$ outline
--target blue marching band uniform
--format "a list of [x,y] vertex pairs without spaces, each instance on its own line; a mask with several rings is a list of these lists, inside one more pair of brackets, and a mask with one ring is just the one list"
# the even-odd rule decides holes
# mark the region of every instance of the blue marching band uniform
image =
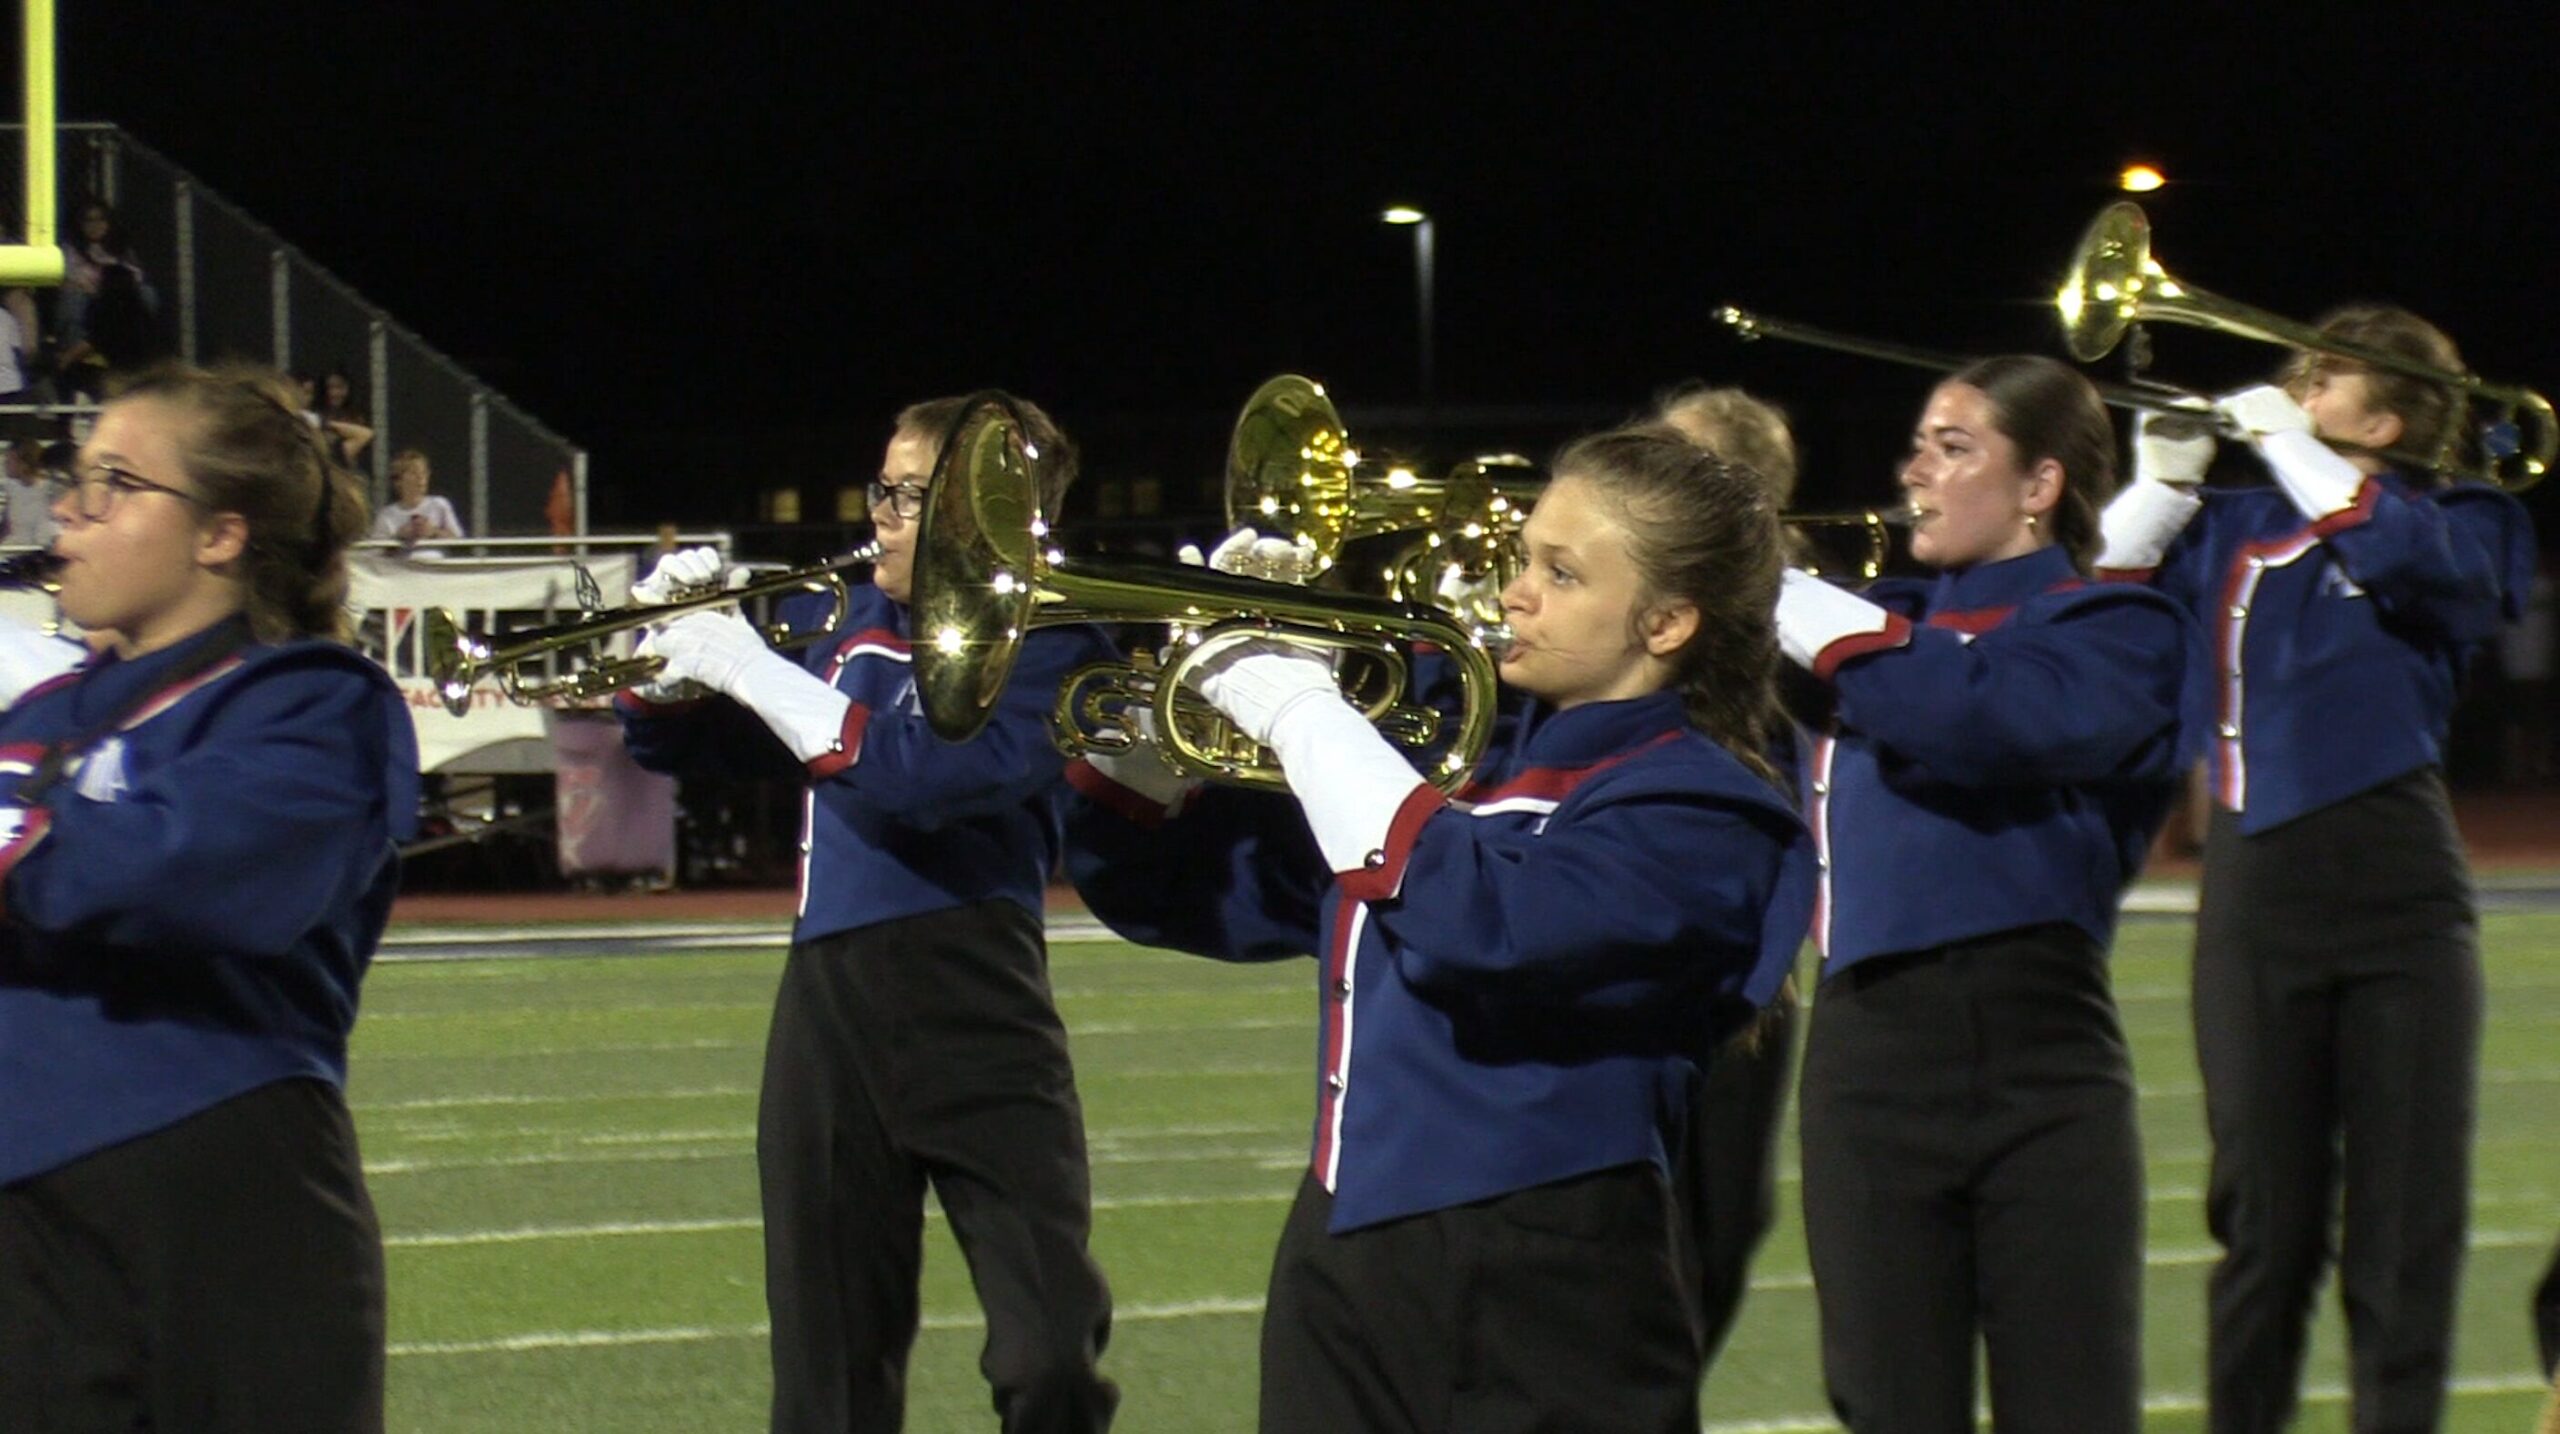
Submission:
[[2182,768],[2182,715],[2198,701],[2191,622],[2156,593],[2084,582],[2061,546],[1935,576],[1872,585],[1873,621],[1823,642],[1808,665],[1836,694],[1836,721],[1813,745],[1804,773],[1807,811],[1823,853],[1822,903],[1813,930],[1823,960],[1800,1097],[1807,1235],[1822,1315],[1825,1375],[1841,1418],[1860,1431],[1971,1426],[1977,1333],[1988,1348],[1993,1408],[2021,1429],[2135,1429],[2139,1420],[2142,1176],[2130,1065],[2104,968],[2122,891],[2136,873]]
[[[633,755],[656,770],[757,767],[807,782],[800,903],[770,1040],[759,1136],[778,1397],[892,1410],[915,1327],[922,1191],[931,1182],[978,1269],[999,1404],[1070,1403],[1105,1421],[1116,1395],[1092,1370],[1109,1326],[1109,1294],[1091,1258],[1082,1124],[1040,939],[1044,888],[1062,860],[1096,915],[1129,939],[1232,961],[1315,958],[1317,1082],[1309,1164],[1272,1293],[1321,1328],[1320,1293],[1284,1276],[1326,1242],[1625,1171],[1645,1171],[1632,1218],[1669,1221],[1658,1178],[1690,1073],[1778,990],[1808,929],[1823,955],[1804,1089],[1806,1207],[1834,1398],[1853,1423],[1970,1394],[1974,1332],[1991,1341],[1995,1404],[2031,1427],[2112,1428],[2138,1407],[2142,1190],[2129,1065],[2103,968],[2119,905],[2186,765],[2203,751],[2217,807],[2199,935],[2195,1016],[2217,1146],[2209,1215],[2229,1253],[2214,1282],[2216,1405],[2289,1412],[2337,1171],[2330,1130],[2347,1129],[2346,1291],[2360,1321],[2358,1397],[2421,1412],[2441,1401],[2479,1037],[2477,925],[2440,778],[2445,729],[2468,652],[2515,613],[2532,568],[2531,526],[2512,497],[2473,484],[2430,489],[2384,473],[2325,507],[2283,486],[2187,494],[2137,482],[2109,514],[2111,584],[2082,582],[2060,548],[1866,592],[1882,617],[1815,656],[1839,716],[1802,759],[1802,810],[1687,724],[1676,693],[1520,714],[1456,798],[1418,787],[1369,867],[1331,872],[1290,798],[1212,787],[1160,806],[1054,751],[1048,708],[1067,672],[1110,653],[1089,628],[1033,632],[986,732],[960,746],[935,740],[916,708],[905,608],[865,585],[807,667],[850,700],[838,748],[802,764],[734,703],[619,701]],[[346,1045],[363,965],[386,920],[417,771],[406,711],[377,668],[332,643],[259,646],[224,627],[145,658],[93,663],[32,690],[0,717],[0,869],[9,923],[0,969],[0,1183],[76,1180],[84,1164],[274,1087],[318,1095],[308,1119],[343,1131]],[[1663,1262],[1606,1272],[1557,1261],[1508,1296],[1518,1322],[1612,1320],[1636,1281],[1677,1281]],[[1697,1358],[1678,1323],[1626,1329],[1629,1360]],[[345,1131],[350,1230],[378,1246]],[[1271,1350],[1265,1380],[1330,1353]],[[153,962],[148,989],[120,986],[120,962]],[[839,1368],[853,1348],[889,1351],[885,1368]],[[70,742],[48,791],[17,790]]]
[[[30,691],[0,715],[0,797],[9,823],[0,858],[7,925],[0,939],[0,1178],[20,1208],[47,1210],[157,1296],[119,1327],[150,1354],[138,1370],[50,1325],[63,1308],[113,1310],[119,1296],[78,1289],[0,1291],[0,1379],[45,1369],[58,1389],[96,1393],[113,1409],[122,1378],[149,1379],[155,1408],[197,1411],[211,1427],[294,1427],[320,1409],[356,1428],[381,1378],[382,1250],[342,1093],[359,985],[397,889],[394,845],[415,819],[419,767],[406,703],[381,668],[335,642],[251,643],[237,620],[138,658],[102,657]],[[49,1236],[0,1227],[0,1238],[41,1263]],[[98,1411],[64,1406],[43,1417],[86,1428]]]
[[1096,630],[1060,627],[1031,634],[985,731],[962,745],[936,739],[917,706],[906,608],[868,584],[853,587],[836,638],[804,650],[804,665],[850,700],[835,747],[801,764],[745,709],[724,699],[656,704],[630,693],[617,700],[634,759],[655,770],[762,770],[807,782],[799,910],[767,1048],[757,1132],[778,1429],[890,1428],[902,1417],[905,1357],[917,1330],[924,1190],[929,1182],[970,1262],[988,1325],[984,1367],[1008,1428],[1097,1428],[1108,1422],[1117,1392],[1093,1368],[1109,1332],[1109,1291],[1089,1252],[1090,1190],[1081,1109],[1048,975],[1042,922],[1045,890],[1059,860],[1063,762],[1048,732],[1052,698],[1072,668],[1110,655]]
[[[1317,1080],[1309,1166],[1276,1263],[1264,1335],[1264,1428],[1322,1428],[1457,1382],[1478,1411],[1536,1406],[1519,1384],[1571,1379],[1591,1428],[1655,1428],[1693,1416],[1697,1353],[1671,1256],[1664,1145],[1691,1068],[1779,989],[1802,939],[1815,884],[1811,841],[1781,793],[1689,726],[1677,694],[1525,712],[1454,800],[1417,785],[1365,868],[1330,872],[1290,797],[1212,788],[1160,807],[1081,763],[1068,774],[1085,796],[1070,816],[1069,870],[1094,913],[1129,939],[1234,961],[1316,956]],[[1650,1232],[1630,1244],[1522,1245],[1519,1227]],[[1408,1337],[1377,1340],[1362,1311],[1397,1307]],[[1593,1328],[1609,1330],[1614,1369],[1587,1365]],[[1334,1407],[1344,1377],[1376,1404]],[[1356,1265],[1329,1259],[1340,1240],[1365,1242]],[[1451,1288],[1450,1267],[1481,1272],[1472,1289]]]
[[[2156,480],[2134,484],[2108,511],[2108,575],[2149,582],[2203,621],[2212,691],[2204,719],[2212,806],[2197,929],[2193,1012],[2214,1147],[2207,1220],[2225,1252],[2211,1279],[2208,1371],[2217,1431],[2276,1430],[2293,1414],[2312,1302],[2334,1247],[2349,1318],[2351,1385],[2360,1429],[2431,1429],[2442,1413],[2467,1215],[2482,998],[2475,898],[2441,774],[2447,729],[2470,654],[2519,613],[2534,565],[2531,522],[2513,497],[2476,482],[2427,487],[2395,472],[2356,475],[2296,434],[2265,442],[2273,485],[2188,493]],[[2342,1239],[2330,1235],[2344,1185]]]

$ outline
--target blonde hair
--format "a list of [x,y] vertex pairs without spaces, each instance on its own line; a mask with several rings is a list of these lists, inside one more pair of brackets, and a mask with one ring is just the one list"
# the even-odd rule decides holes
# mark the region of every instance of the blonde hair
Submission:
[[1799,471],[1798,453],[1784,409],[1737,388],[1713,387],[1694,380],[1666,392],[1656,400],[1656,417],[1692,442],[1751,472],[1766,483],[1774,507],[1783,510],[1793,499]]

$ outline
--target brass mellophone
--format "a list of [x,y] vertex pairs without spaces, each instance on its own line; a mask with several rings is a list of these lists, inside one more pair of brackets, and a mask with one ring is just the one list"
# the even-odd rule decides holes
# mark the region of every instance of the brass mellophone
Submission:
[[[1177,564],[1061,558],[1048,549],[1021,420],[1002,396],[984,394],[971,403],[944,443],[920,522],[910,607],[914,674],[920,707],[937,734],[954,741],[974,736],[991,714],[1027,634],[1038,627],[1085,623],[1162,625],[1168,634],[1158,661],[1090,665],[1069,676],[1053,708],[1053,736],[1070,755],[1124,751],[1150,736],[1176,770],[1214,781],[1262,788],[1286,785],[1276,760],[1190,690],[1189,675],[1230,647],[1253,641],[1278,642],[1337,660],[1349,698],[1392,740],[1425,753],[1422,775],[1448,790],[1463,782],[1491,737],[1496,691],[1494,664],[1481,631],[1433,609],[1385,598],[1308,589]],[[1416,695],[1408,646],[1436,647],[1451,665],[1459,709],[1448,717]]]

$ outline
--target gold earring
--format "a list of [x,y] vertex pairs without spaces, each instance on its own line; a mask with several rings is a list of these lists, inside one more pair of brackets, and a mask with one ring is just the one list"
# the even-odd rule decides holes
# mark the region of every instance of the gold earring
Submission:
[[2025,525],[2030,529],[2037,527],[2039,520],[2037,515],[2030,513],[2025,516]]

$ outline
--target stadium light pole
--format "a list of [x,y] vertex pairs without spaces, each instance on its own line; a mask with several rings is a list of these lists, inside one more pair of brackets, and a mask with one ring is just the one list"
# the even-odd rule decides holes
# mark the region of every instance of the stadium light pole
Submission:
[[1418,356],[1419,389],[1427,427],[1431,423],[1434,398],[1434,221],[1427,212],[1409,205],[1394,205],[1382,211],[1381,218],[1386,224],[1413,229],[1417,300]]

